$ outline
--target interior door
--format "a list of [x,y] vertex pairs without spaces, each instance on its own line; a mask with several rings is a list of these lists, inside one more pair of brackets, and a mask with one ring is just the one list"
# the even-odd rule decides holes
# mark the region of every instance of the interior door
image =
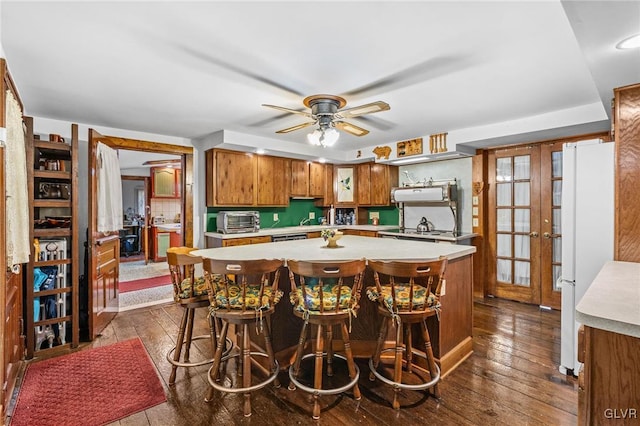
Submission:
[[564,142],[545,143],[541,147],[541,234],[541,299],[540,304],[554,309],[561,309],[561,292],[558,286],[558,280],[561,275],[562,245],[561,214],[561,203],[563,170],[562,165],[563,156],[562,147]]
[[91,341],[105,328],[118,312],[119,247],[119,232],[105,234],[97,231],[97,212],[99,208],[97,196],[98,181],[97,168],[97,143],[101,142],[113,147],[108,138],[101,135],[93,129],[89,129],[88,170],[89,181],[88,238],[88,280],[89,286],[88,305],[91,310],[89,317],[89,337]]
[[489,155],[488,168],[489,192],[489,260],[490,291],[494,296],[530,303],[539,304],[541,300],[540,289],[540,187],[540,147],[536,145],[490,151]]

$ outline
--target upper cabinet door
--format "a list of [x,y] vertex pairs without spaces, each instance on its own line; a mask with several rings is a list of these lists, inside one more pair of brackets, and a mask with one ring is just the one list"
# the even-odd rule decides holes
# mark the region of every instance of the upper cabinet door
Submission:
[[291,167],[289,159],[279,157],[263,156],[258,156],[257,161],[257,204],[261,206],[287,206],[289,202],[290,186],[291,179],[290,174]]
[[180,197],[176,190],[176,169],[170,168],[152,168],[151,172],[152,190],[152,198],[171,198]]
[[304,197],[308,196],[309,182],[309,163],[304,160],[291,160],[291,196],[299,196]]
[[325,165],[320,163],[315,163],[311,162],[313,163],[309,163],[309,196],[316,197],[323,197],[325,190]]
[[242,152],[219,150],[208,150],[207,155],[207,206],[248,206],[255,205],[255,188],[257,163],[254,155]]

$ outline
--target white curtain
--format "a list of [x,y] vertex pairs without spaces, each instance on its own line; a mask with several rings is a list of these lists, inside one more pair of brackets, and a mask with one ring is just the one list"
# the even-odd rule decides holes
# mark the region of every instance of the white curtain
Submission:
[[104,144],[98,142],[97,149],[97,172],[98,186],[97,197],[98,201],[97,205],[98,219],[97,228],[98,232],[107,232],[118,231],[123,228],[122,185],[117,151]]
[[29,206],[28,199],[25,142],[21,107],[11,91],[6,91],[6,104],[7,136],[5,158],[6,204],[6,237],[7,263],[15,272],[17,265],[28,262],[30,255],[29,226]]

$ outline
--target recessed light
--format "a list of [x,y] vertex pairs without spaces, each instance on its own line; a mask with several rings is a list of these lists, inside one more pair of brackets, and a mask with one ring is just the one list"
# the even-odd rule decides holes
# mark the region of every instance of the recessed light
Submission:
[[324,158],[319,158],[318,161],[320,163],[326,163],[327,160]]
[[256,152],[255,150],[256,154],[257,154],[261,155],[266,153],[267,152],[263,149],[259,149],[261,148],[257,149],[256,148]]
[[617,50],[618,49],[628,49],[639,48],[640,46],[640,34],[636,34],[623,40],[616,45]]

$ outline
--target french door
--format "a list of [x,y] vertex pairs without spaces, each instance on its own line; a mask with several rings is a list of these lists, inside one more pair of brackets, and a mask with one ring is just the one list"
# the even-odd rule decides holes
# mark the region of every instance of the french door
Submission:
[[561,245],[560,210],[562,175],[562,143],[540,145],[530,145],[490,151],[488,158],[489,204],[489,292],[495,296],[560,309],[560,296],[556,283],[560,271]]

